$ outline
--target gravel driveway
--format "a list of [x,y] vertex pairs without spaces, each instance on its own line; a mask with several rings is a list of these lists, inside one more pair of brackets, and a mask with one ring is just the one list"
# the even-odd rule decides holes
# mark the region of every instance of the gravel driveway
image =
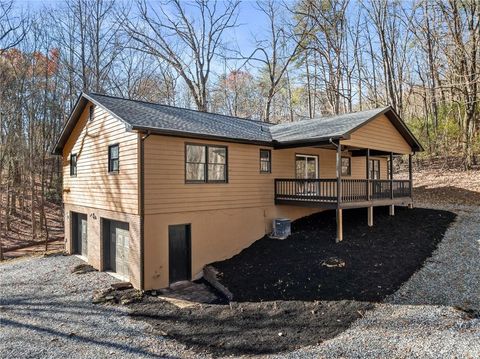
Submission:
[[[451,358],[455,357],[480,358],[480,319],[471,319],[462,311],[455,309],[456,306],[480,310],[480,211],[478,207],[441,207],[458,213],[457,220],[447,232],[445,238],[423,268],[417,273],[383,304],[379,304],[341,334],[316,346],[303,348],[294,352],[276,356],[295,358],[379,358],[386,357]],[[167,340],[150,334],[149,327],[140,321],[130,320],[124,308],[114,306],[94,305],[90,302],[92,289],[106,287],[116,280],[106,273],[95,272],[79,275],[70,275],[70,268],[82,262],[75,257],[51,257],[23,260],[0,265],[0,358],[40,357],[57,358],[101,358],[109,356],[125,358],[152,357],[199,357],[173,340]]]
[[93,272],[79,275],[70,273],[70,269],[83,261],[73,256],[53,256],[11,262],[0,265],[0,358],[100,358],[111,357],[125,358],[188,357],[194,354],[187,351],[180,345],[149,334],[147,325],[130,319],[123,307],[91,304],[92,288],[106,288],[117,280],[106,273]]
[[462,311],[455,309],[456,306],[480,310],[480,209],[476,206],[443,206],[440,208],[450,210],[458,214],[456,222],[449,228],[438,248],[420,271],[415,274],[393,295],[383,304],[378,304],[374,310],[367,312],[364,318],[358,320],[346,331],[334,338],[314,347],[305,348],[281,357],[300,358],[300,357],[343,358],[480,358],[480,319],[471,319]]

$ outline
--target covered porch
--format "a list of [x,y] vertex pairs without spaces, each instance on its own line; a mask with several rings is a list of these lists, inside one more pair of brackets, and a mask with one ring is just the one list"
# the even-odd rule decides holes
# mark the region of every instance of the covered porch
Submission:
[[[274,182],[275,204],[286,205],[305,206],[336,210],[337,233],[336,238],[337,242],[343,240],[343,224],[342,213],[344,209],[355,208],[368,208],[367,224],[373,227],[373,206],[390,206],[389,214],[393,216],[395,212],[395,205],[402,205],[412,207],[412,157],[414,153],[423,150],[421,145],[391,106],[386,108],[334,116],[321,119],[274,126],[272,133],[278,141],[276,149],[295,149],[296,156],[302,155],[297,152],[309,148],[314,152],[320,150],[327,150],[330,154],[320,166],[325,172],[318,171],[319,165],[315,156],[305,155],[305,172],[303,176],[296,171],[293,179],[287,176],[277,177]],[[408,156],[409,179],[394,179],[393,160],[395,156]],[[345,172],[345,164],[349,164],[350,170]],[[316,169],[310,172],[308,168]]]
[[[367,222],[369,226],[373,226],[373,206],[389,206],[389,212],[392,217],[395,213],[395,205],[407,206],[411,208],[413,206],[412,193],[412,153],[408,153],[408,169],[409,175],[408,179],[394,179],[393,159],[397,156],[402,156],[406,154],[344,145],[339,141],[331,141],[327,144],[316,144],[316,148],[327,148],[335,152],[335,178],[275,178],[274,183],[274,196],[276,205],[289,205],[315,207],[326,209],[336,209],[337,229],[337,242],[343,240],[343,222],[342,213],[343,209],[360,208],[368,208],[368,215]],[[352,157],[363,157],[365,162],[364,178],[352,178],[342,175],[342,160],[347,152]],[[374,164],[371,159],[385,158],[388,165],[387,178],[380,179],[380,175],[377,176],[373,168]]]

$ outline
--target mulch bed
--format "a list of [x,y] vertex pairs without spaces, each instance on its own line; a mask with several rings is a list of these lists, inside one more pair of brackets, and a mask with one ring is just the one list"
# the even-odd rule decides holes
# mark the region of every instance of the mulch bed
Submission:
[[[344,210],[344,240],[340,243],[335,243],[336,224],[334,211],[326,211],[300,219],[292,224],[292,235],[287,239],[282,241],[265,237],[232,258],[212,265],[222,274],[221,281],[233,294],[235,301],[305,300],[353,300],[377,302],[396,291],[423,263],[431,254],[456,216],[448,211],[418,208],[412,209],[397,207],[395,216],[389,216],[387,207],[379,207],[374,209],[374,227],[367,227],[367,209]],[[331,257],[342,259],[345,263],[345,267],[329,267],[321,264]]]
[[189,348],[201,353],[210,353],[215,356],[276,353],[318,343],[336,336],[347,328],[367,310],[371,308],[372,304],[353,301],[338,301],[334,302],[322,301],[309,302],[301,301],[289,301],[246,303],[237,303],[233,302],[229,305],[203,305],[181,309],[174,305],[154,297],[147,297],[142,302],[129,306],[132,310],[130,315],[139,320],[146,320],[157,334],[177,340]]
[[374,227],[368,228],[366,209],[344,210],[344,242],[335,244],[335,214],[330,210],[295,221],[292,226],[293,234],[286,240],[276,240],[265,237],[230,259],[212,264],[222,273],[221,281],[233,294],[233,302],[229,304],[202,304],[182,309],[154,297],[145,297],[143,301],[132,305],[131,315],[137,319],[147,321],[157,334],[174,339],[197,351],[223,355],[264,354],[293,350],[300,347],[316,344],[334,337],[345,330],[366,311],[392,293],[418,269],[434,250],[451,222],[455,219],[455,214],[441,210],[396,208],[396,217],[389,217],[386,208],[376,208],[374,214]]

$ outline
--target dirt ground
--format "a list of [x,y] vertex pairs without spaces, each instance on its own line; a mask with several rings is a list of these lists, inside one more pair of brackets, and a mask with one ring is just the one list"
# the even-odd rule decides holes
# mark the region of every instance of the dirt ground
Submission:
[[[0,225],[2,229],[1,238],[5,258],[18,257],[18,256],[35,254],[44,251],[45,244],[45,231],[39,232],[36,238],[32,238],[31,228],[32,228],[30,213],[23,213],[21,210],[17,209],[16,213],[11,216],[11,231],[5,231],[5,215],[0,216]],[[56,248],[63,243],[63,225],[62,206],[54,203],[46,203],[46,215],[49,232],[49,248]]]
[[414,182],[414,200],[419,203],[440,204],[444,203],[449,204],[480,205],[480,170],[467,172],[449,171],[442,172],[430,170],[426,170],[415,173]]
[[10,250],[4,254],[4,260],[10,260],[15,259],[23,257],[38,256],[43,254],[52,252],[56,253],[64,251],[65,245],[62,238],[62,240],[56,240],[48,243],[48,250],[49,251],[45,252],[45,243],[36,244],[34,245],[28,244],[28,246],[12,250]]
[[[430,255],[455,217],[452,212],[424,209],[397,209],[396,217],[389,217],[385,208],[377,208],[374,215],[375,226],[368,228],[366,209],[344,211],[344,242],[335,244],[335,220],[333,211],[322,212],[293,222],[293,235],[284,241],[263,238],[231,259],[213,264],[222,274],[221,281],[233,294],[233,302],[229,304],[206,305],[200,304],[190,308],[180,309],[157,298],[147,298],[143,303],[132,305],[132,315],[151,324],[155,333],[175,339],[198,352],[209,352],[215,355],[234,355],[276,353],[318,343],[334,337],[346,329],[367,310],[393,292],[417,270]],[[321,264],[332,256],[345,262],[344,267],[328,267]]]
[[[461,171],[453,167],[446,166],[443,162],[437,160],[423,163],[424,168],[415,170],[413,174],[414,197],[414,201],[418,203],[437,204],[449,204],[480,205],[480,168],[468,171]],[[408,179],[408,173],[405,170],[393,176],[398,179]]]

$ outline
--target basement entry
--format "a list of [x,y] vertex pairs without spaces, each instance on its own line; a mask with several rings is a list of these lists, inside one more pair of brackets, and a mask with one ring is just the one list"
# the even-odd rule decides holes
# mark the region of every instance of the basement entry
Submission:
[[129,223],[104,219],[103,222],[104,244],[104,269],[113,271],[122,277],[126,280],[130,278],[128,265],[129,251],[129,241],[130,237],[129,230]]
[[81,213],[71,212],[72,230],[72,237],[73,253],[80,255],[87,258],[87,242],[88,244],[87,237],[87,215]]
[[180,225],[169,225],[169,284],[177,282],[191,279],[191,229],[190,224],[184,224]]

